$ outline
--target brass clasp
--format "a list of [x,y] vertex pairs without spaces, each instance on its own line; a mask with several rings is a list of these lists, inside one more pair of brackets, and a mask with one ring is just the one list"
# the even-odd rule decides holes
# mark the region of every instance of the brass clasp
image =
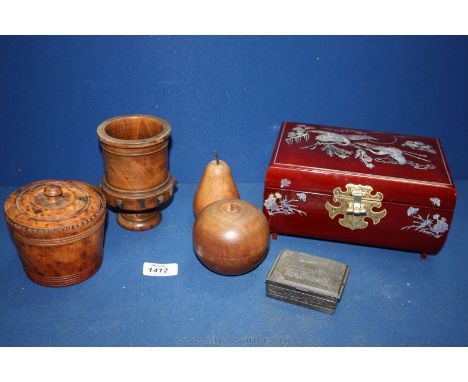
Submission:
[[333,201],[339,205],[330,204],[327,200],[325,207],[329,213],[330,218],[333,219],[338,215],[344,215],[339,220],[340,225],[352,229],[363,229],[368,226],[368,222],[364,220],[367,217],[371,219],[375,225],[379,223],[381,219],[386,216],[386,209],[379,211],[373,211],[373,208],[380,208],[383,200],[383,193],[377,192],[372,196],[373,187],[369,186],[346,184],[346,191],[342,191],[340,187],[333,189]]

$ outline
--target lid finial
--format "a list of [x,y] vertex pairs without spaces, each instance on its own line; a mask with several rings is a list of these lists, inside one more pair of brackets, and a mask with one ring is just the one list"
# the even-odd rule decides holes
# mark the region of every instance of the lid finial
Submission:
[[63,193],[62,189],[59,185],[55,184],[48,184],[44,189],[44,195],[48,198],[53,198],[61,196]]

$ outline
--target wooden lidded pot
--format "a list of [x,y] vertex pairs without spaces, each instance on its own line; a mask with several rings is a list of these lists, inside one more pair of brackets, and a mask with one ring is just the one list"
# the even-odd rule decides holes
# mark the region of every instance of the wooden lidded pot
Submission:
[[106,196],[108,205],[120,211],[116,220],[124,228],[135,231],[147,230],[159,224],[161,217],[159,207],[171,198],[176,182],[168,170],[168,146],[171,133],[171,128],[169,123],[163,119],[148,115],[136,114],[114,117],[103,122],[97,127],[97,132],[100,142],[104,161],[105,173],[100,185]]
[[97,272],[102,262],[102,258],[105,220],[106,216],[106,200],[104,194],[97,188],[79,181],[43,180],[26,185],[11,194],[7,199],[4,206],[4,214],[25,271],[31,280],[42,285],[54,287],[60,287],[75,284],[87,279]]
[[225,275],[238,275],[249,272],[261,263],[267,252],[269,244],[269,228],[268,223],[263,213],[253,205],[241,199],[225,199],[211,203],[202,210],[197,217],[193,229],[193,247],[199,259],[206,267],[215,272]]

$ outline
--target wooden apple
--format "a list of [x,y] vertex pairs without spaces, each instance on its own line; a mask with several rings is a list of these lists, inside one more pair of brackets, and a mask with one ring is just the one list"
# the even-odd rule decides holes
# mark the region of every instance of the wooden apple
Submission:
[[267,220],[262,212],[252,204],[240,199],[224,199],[212,203],[202,210],[196,219],[193,229],[193,247],[199,259],[206,267],[215,272],[225,275],[239,275],[250,271],[260,264],[267,252],[269,244],[269,228]]

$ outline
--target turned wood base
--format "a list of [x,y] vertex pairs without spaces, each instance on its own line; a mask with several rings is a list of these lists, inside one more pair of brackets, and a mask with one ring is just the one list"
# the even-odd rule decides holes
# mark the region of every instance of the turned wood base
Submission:
[[89,267],[78,273],[68,275],[58,276],[54,276],[42,275],[35,272],[25,267],[24,268],[26,275],[34,282],[40,285],[51,287],[64,287],[76,284],[82,282],[86,280],[95,274],[99,269],[102,263],[102,257],[99,257],[96,263]]
[[120,226],[128,230],[135,231],[142,231],[150,229],[156,226],[161,222],[162,216],[160,211],[150,211],[152,212],[140,213],[119,213],[117,217],[117,221]]

